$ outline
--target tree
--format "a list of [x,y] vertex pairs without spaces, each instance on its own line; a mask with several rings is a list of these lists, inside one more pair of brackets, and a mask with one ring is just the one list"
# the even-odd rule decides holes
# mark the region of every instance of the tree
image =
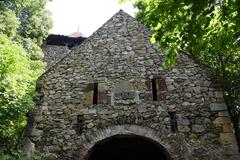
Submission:
[[[163,66],[165,68],[174,66],[177,56],[183,52],[211,68],[215,72],[224,91],[224,98],[227,104],[229,113],[234,126],[236,137],[240,147],[240,130],[239,126],[240,114],[240,25],[240,0],[200,0],[138,0],[131,0],[134,1],[134,6],[140,10],[136,15],[138,19],[148,26],[153,32],[152,42],[156,41],[159,43],[160,49],[166,50],[165,54],[167,58]],[[126,0],[121,0],[119,1],[123,2]]]
[[44,7],[48,0],[2,0],[0,3],[0,145],[0,149],[8,149],[17,147],[23,131],[23,129],[26,123],[26,113],[30,111],[34,108],[33,98],[35,93],[35,83],[37,79],[44,71],[44,63],[41,61],[43,54],[40,47],[43,41],[47,36],[52,24],[48,11]]
[[25,115],[28,111],[32,105],[25,104],[24,100],[30,98],[28,91],[32,90],[32,84],[34,80],[30,69],[31,62],[26,55],[26,54],[22,48],[13,42],[9,40],[6,36],[0,35],[0,68],[0,143],[3,144],[10,145],[16,143],[18,136],[17,131],[18,133],[19,128],[22,128],[25,122]]
[[40,60],[43,56],[42,52],[40,47],[43,40],[48,36],[48,32],[52,25],[52,20],[51,22],[50,13],[44,8],[48,0],[37,0],[39,1],[31,0],[4,0],[0,2],[0,23],[1,21],[0,28],[0,33],[7,35],[11,39],[21,44],[28,54],[32,60]]

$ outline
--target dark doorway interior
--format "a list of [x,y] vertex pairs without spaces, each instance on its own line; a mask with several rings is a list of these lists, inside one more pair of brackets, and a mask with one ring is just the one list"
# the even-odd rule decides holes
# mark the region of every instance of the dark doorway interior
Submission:
[[168,154],[160,145],[153,141],[143,137],[139,136],[124,136],[120,135],[122,136],[114,136],[98,143],[93,147],[88,156],[87,160],[170,160]]

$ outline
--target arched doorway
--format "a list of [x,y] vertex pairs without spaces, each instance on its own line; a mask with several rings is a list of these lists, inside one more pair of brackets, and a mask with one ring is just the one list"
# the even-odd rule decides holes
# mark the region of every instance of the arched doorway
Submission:
[[95,144],[89,152],[87,156],[84,158],[87,160],[172,160],[167,152],[161,145],[154,141],[148,138],[140,136],[134,135],[116,135],[109,138],[103,140]]

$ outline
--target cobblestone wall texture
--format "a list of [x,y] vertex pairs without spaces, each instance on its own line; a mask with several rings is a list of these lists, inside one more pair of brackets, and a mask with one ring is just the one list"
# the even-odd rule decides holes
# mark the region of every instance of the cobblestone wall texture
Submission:
[[[164,55],[157,50],[157,46],[150,43],[151,32],[146,27],[121,10],[116,14],[78,47],[74,48],[68,55],[55,65],[47,70],[38,81],[37,109],[33,114],[34,120],[28,130],[28,138],[35,144],[36,148],[46,154],[47,159],[82,159],[96,142],[115,135],[132,134],[148,137],[163,146],[174,160],[185,160],[189,159],[198,160],[206,159],[213,160],[232,160],[240,159],[232,127],[223,98],[223,94],[214,77],[207,68],[197,63],[186,55],[180,55],[173,70],[163,71],[161,65],[164,60]],[[98,83],[98,104],[93,104],[93,95],[94,83]],[[152,79],[156,81],[157,101],[153,101],[152,92]]]
[[51,45],[44,45],[43,44],[42,49],[44,53],[44,57],[43,59],[47,64],[46,70],[47,69],[48,69],[52,66],[57,62],[60,60],[70,52],[70,48],[69,50],[68,46]]

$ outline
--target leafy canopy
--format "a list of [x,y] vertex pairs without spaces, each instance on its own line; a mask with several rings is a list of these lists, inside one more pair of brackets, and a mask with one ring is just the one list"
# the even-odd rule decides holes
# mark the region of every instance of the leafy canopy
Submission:
[[[173,65],[177,56],[180,52],[182,50],[196,57],[201,58],[208,63],[214,61],[216,54],[220,53],[224,53],[226,58],[231,52],[239,52],[239,44],[237,40],[240,34],[239,17],[240,1],[238,0],[229,1],[211,0],[177,0],[179,1],[171,0],[135,0],[135,5],[139,10],[136,17],[153,30],[153,40],[158,41],[162,49],[170,48],[166,53],[167,58],[166,65]],[[234,53],[238,56],[240,54]]]
[[22,135],[23,128],[26,124],[26,113],[34,108],[33,98],[35,93],[35,83],[37,79],[42,73],[44,69],[44,64],[41,60],[43,56],[42,51],[40,47],[42,42],[47,36],[52,24],[49,13],[44,7],[48,0],[2,0],[0,3],[0,144],[6,148],[13,148],[18,145]]
[[50,13],[44,8],[48,0],[2,0],[0,3],[0,33],[7,35],[11,39],[19,43],[26,51],[28,55],[31,59],[36,60],[40,60],[43,56],[42,52],[40,47],[43,40],[48,36],[48,32],[52,25],[52,22],[50,17]]
[[34,79],[35,77],[32,76],[32,70],[30,70],[31,66],[31,62],[26,55],[26,54],[22,48],[13,42],[9,40],[6,36],[0,34],[0,144],[11,143],[15,143],[17,137],[18,129],[25,125],[25,115],[28,111],[33,105],[31,101],[31,95],[27,92],[29,92],[33,89]]

